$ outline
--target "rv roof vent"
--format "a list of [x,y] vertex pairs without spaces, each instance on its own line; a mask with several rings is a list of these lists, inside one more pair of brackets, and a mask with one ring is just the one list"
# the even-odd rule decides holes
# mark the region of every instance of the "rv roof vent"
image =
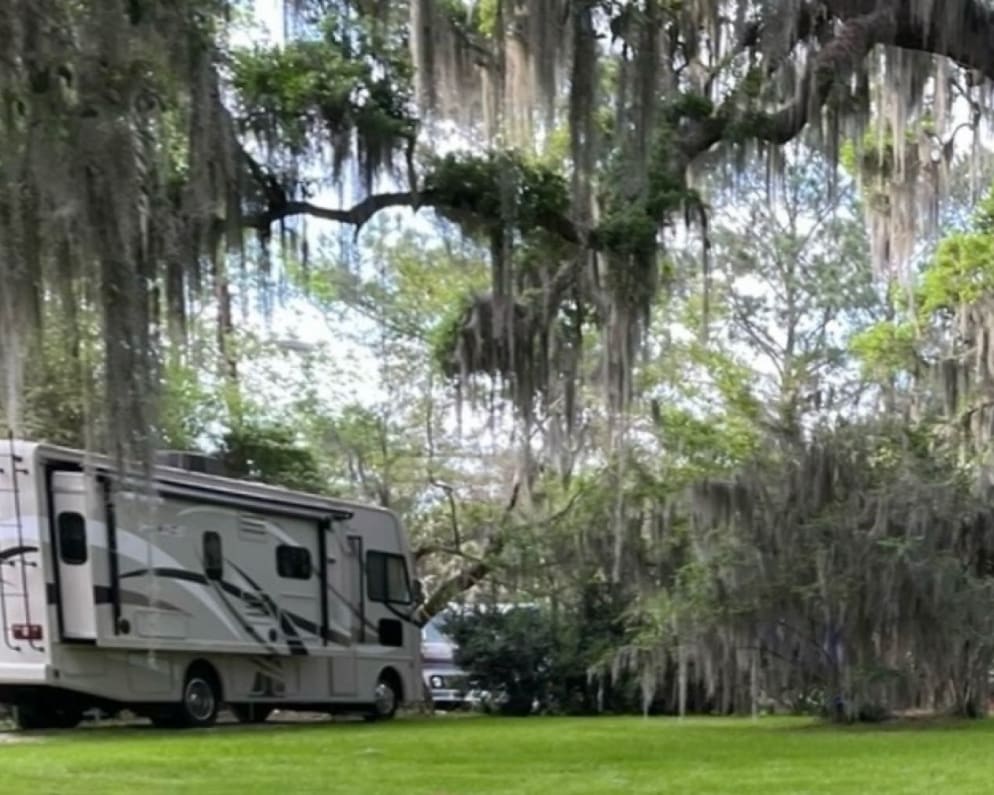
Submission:
[[157,454],[157,463],[164,466],[183,469],[188,471],[220,476],[225,476],[225,469],[223,461],[215,457],[201,453],[184,451],[162,451]]

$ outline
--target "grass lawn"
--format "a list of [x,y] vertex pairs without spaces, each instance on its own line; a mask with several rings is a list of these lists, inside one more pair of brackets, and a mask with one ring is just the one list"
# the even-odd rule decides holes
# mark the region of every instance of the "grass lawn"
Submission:
[[583,793],[792,793],[928,793],[934,795],[994,792],[994,721],[904,724],[877,728],[831,728],[800,720],[648,719],[506,719],[438,717],[403,720],[381,725],[354,723],[272,724],[256,727],[223,726],[206,731],[160,731],[147,728],[91,729],[26,736],[26,742],[0,741],[1,793],[124,793],[142,795],[157,793],[345,793],[454,795],[458,793],[530,793],[552,795]]

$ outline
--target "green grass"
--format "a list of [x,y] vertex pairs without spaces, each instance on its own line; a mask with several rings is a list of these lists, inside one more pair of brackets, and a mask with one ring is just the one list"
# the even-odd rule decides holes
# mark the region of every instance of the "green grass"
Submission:
[[637,719],[533,719],[438,718],[402,720],[381,726],[352,723],[276,724],[247,728],[227,726],[205,731],[168,732],[144,728],[80,730],[43,735],[38,741],[0,743],[2,793],[218,793],[352,793],[453,795],[457,793],[571,795],[578,793],[792,793],[928,793],[994,793],[994,721],[903,724],[877,728],[831,728],[801,720]]

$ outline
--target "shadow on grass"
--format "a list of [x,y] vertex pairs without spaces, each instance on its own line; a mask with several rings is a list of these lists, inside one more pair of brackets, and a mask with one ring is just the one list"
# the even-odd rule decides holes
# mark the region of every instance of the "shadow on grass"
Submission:
[[187,741],[198,738],[232,738],[253,736],[264,733],[285,735],[289,733],[305,735],[335,732],[392,733],[414,727],[419,733],[450,729],[457,725],[511,731],[525,727],[536,728],[568,723],[570,727],[608,728],[614,725],[619,733],[636,725],[679,731],[748,734],[755,732],[768,732],[800,735],[813,734],[877,734],[931,732],[994,732],[994,719],[965,719],[946,716],[905,716],[875,723],[837,723],[812,717],[770,716],[757,719],[701,716],[682,719],[669,716],[642,718],[635,716],[595,716],[566,718],[538,716],[524,718],[498,717],[475,714],[441,715],[403,715],[390,722],[366,722],[360,717],[318,717],[289,715],[278,715],[261,724],[243,724],[226,720],[206,729],[160,729],[143,720],[126,723],[110,722],[84,724],[75,729],[0,732],[0,746],[45,740],[101,743],[105,741]]
[[848,723],[834,722],[827,719],[812,719],[810,723],[778,727],[783,730],[799,731],[867,733],[888,732],[973,731],[994,731],[994,720],[987,718],[977,718],[973,719],[944,715],[922,715],[920,716],[900,716],[875,722],[860,722]]
[[456,718],[450,716],[405,715],[388,722],[369,722],[360,717],[343,716],[329,717],[288,717],[277,716],[259,724],[242,724],[235,721],[222,720],[212,727],[183,729],[160,728],[143,719],[136,719],[132,722],[110,722],[84,723],[73,729],[64,729],[0,732],[13,744],[22,741],[49,739],[54,740],[77,739],[83,741],[123,740],[127,739],[146,740],[152,737],[164,740],[186,740],[198,737],[221,737],[257,734],[261,732],[304,733],[335,731],[351,731],[376,732],[393,731],[417,724],[419,731],[452,726]]

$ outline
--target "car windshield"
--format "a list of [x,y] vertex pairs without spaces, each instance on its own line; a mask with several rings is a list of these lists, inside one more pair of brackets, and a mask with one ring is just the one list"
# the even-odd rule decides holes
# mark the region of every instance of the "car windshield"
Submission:
[[433,643],[441,643],[452,644],[451,639],[442,632],[440,628],[444,620],[436,617],[426,624],[423,629],[423,638],[426,642]]

